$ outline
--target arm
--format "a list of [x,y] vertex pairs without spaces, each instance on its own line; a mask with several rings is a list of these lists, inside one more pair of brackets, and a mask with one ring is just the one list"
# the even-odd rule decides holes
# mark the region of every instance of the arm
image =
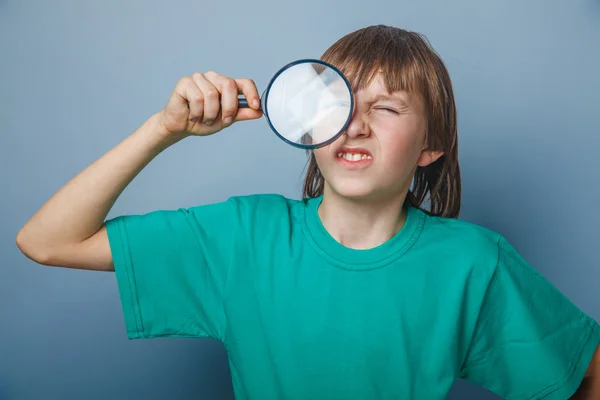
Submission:
[[600,399],[600,346],[598,346],[587,369],[582,383],[572,397],[569,398],[572,400],[583,400]]
[[238,92],[242,92],[252,105],[254,99],[258,99],[258,92],[253,81],[246,79],[236,80],[211,72],[204,75],[199,73],[181,79],[176,86],[165,108],[160,112],[154,115],[132,134],[110,151],[81,172],[64,186],[41,207],[21,229],[16,238],[17,246],[26,256],[40,264],[75,268],[110,271],[114,269],[112,256],[104,223],[106,216],[122,191],[150,161],[169,146],[190,135],[203,136],[214,134],[236,121],[258,118],[262,115],[258,106],[237,110]]
[[551,399],[570,399],[579,389],[576,400],[596,391],[599,360],[598,345],[600,341],[600,325],[580,309],[526,261],[505,238],[499,237],[497,261],[488,278],[484,280],[482,301],[477,313],[473,332],[469,337],[469,347],[461,369],[461,377],[486,388],[504,398]]
[[27,257],[41,264],[97,270],[113,270],[111,254],[104,224],[105,218],[118,197],[139,172],[156,156],[168,146],[164,133],[159,131],[158,113],[147,121],[130,136],[81,172],[65,185],[42,206],[21,229],[17,236],[17,245]]

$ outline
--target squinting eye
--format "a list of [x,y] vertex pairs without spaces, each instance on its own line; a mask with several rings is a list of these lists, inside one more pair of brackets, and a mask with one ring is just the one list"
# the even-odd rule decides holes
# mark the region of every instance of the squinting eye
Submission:
[[381,107],[376,109],[381,110],[396,114],[397,114],[399,113],[395,110],[390,108],[381,108]]

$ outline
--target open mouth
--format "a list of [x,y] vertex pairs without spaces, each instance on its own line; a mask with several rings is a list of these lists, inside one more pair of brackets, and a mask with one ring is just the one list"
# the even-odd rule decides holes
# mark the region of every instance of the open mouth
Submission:
[[372,155],[358,152],[339,152],[337,155],[338,158],[342,158],[348,161],[358,161],[363,160],[372,159]]
[[352,169],[367,166],[373,162],[373,157],[371,153],[367,150],[363,148],[355,148],[343,147],[338,150],[336,154],[336,159],[343,165],[348,168]]

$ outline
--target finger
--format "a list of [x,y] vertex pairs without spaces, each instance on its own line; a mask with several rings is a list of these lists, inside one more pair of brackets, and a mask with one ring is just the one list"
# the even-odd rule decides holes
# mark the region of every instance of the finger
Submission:
[[220,116],[224,125],[228,125],[232,123],[236,115],[238,106],[238,92],[239,90],[236,81],[230,78],[213,71],[210,71],[203,75],[209,82],[219,90],[220,96]]
[[256,110],[260,110],[260,99],[256,85],[254,81],[250,79],[236,79],[235,81],[237,85],[239,93],[243,94],[249,105],[252,109]]
[[261,118],[263,114],[261,110],[255,110],[251,108],[239,108],[233,122],[248,120],[256,119]]
[[192,76],[193,81],[202,93],[204,99],[203,122],[209,126],[216,118],[219,113],[221,107],[220,104],[220,96],[216,87],[201,73],[194,73]]
[[190,77],[182,77],[176,85],[173,94],[168,101],[167,108],[173,110],[180,110],[176,113],[185,113],[190,120],[202,118],[203,110],[203,97],[202,93]]
[[225,125],[230,125],[233,121],[236,115],[238,107],[238,87],[236,82],[232,79],[223,77],[219,79],[219,85],[221,93],[221,116],[222,120]]

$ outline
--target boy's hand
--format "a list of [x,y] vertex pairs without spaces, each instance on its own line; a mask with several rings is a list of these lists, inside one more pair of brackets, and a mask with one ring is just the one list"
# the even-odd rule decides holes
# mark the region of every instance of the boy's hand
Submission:
[[[201,136],[211,135],[238,121],[256,119],[262,116],[258,91],[254,82],[249,79],[233,79],[211,71],[204,74],[198,72],[180,79],[171,95],[166,106],[159,114],[159,123],[161,131],[171,137],[183,137],[192,135]],[[251,108],[238,108],[238,94],[243,94]]]

